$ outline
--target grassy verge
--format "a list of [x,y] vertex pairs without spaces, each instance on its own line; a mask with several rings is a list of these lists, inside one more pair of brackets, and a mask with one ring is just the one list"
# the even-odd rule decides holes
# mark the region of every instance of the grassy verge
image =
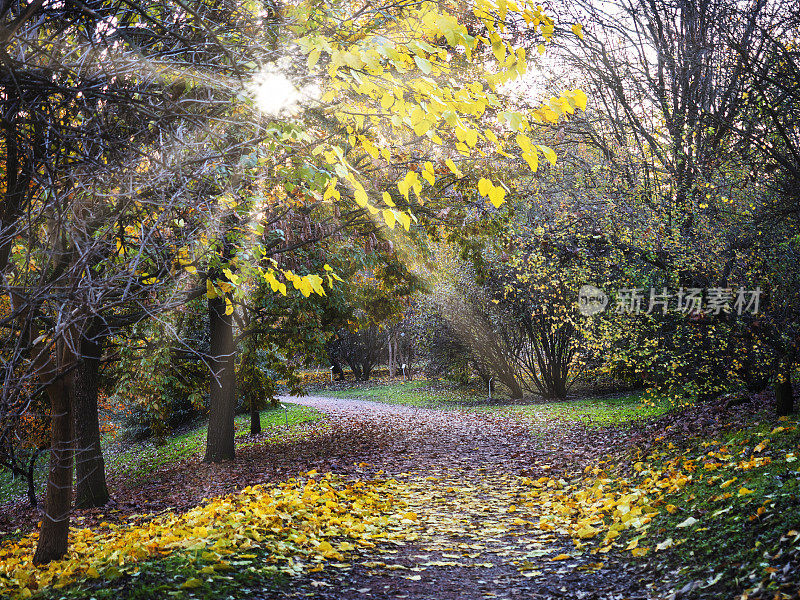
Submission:
[[371,382],[337,390],[323,389],[314,393],[335,398],[353,398],[379,402],[429,408],[470,410],[508,415],[518,419],[538,423],[556,420],[567,422],[579,422],[592,426],[631,424],[638,420],[658,417],[674,407],[667,401],[645,402],[645,396],[641,391],[593,398],[558,400],[533,399],[512,404],[506,401],[488,400],[486,394],[474,387],[458,387],[428,380],[417,381],[396,383]]
[[[207,432],[207,423],[201,423],[166,437],[160,442],[154,439],[130,444],[122,442],[108,441],[104,442],[104,456],[108,475],[122,476],[131,481],[135,482],[144,478],[150,473],[167,464],[196,454],[204,450]],[[285,437],[291,435],[291,430],[297,425],[318,420],[323,415],[314,409],[294,404],[286,404],[279,408],[263,410],[261,414],[263,434],[257,439],[260,443],[266,439]],[[7,471],[1,471],[0,476],[0,503],[8,502],[25,494],[26,483],[22,478],[12,479]],[[248,439],[250,420],[249,415],[238,415],[235,420],[235,433],[239,448],[255,442]],[[47,456],[43,455],[39,460],[36,478],[38,494],[43,494],[47,468]]]
[[124,573],[105,573],[103,578],[94,580],[88,579],[60,590],[49,588],[36,598],[52,600],[84,600],[88,598],[99,600],[151,600],[155,598],[165,598],[215,600],[232,600],[271,590],[285,588],[290,575],[282,572],[275,566],[267,564],[270,558],[266,551],[256,548],[249,554],[243,556],[234,554],[225,562],[213,564],[204,560],[199,555],[185,554],[175,554],[162,559],[138,563]]
[[503,409],[519,417],[536,422],[556,420],[581,423],[592,426],[629,425],[638,420],[656,418],[674,408],[667,400],[652,403],[645,403],[643,393],[639,392],[632,392],[620,395],[574,400],[552,401],[523,406],[514,406]]
[[789,597],[800,589],[800,436],[797,420],[777,422],[769,420],[710,439],[695,438],[687,441],[682,451],[675,447],[667,448],[665,455],[682,455],[683,469],[691,474],[691,482],[678,494],[668,499],[676,508],[673,512],[665,511],[654,518],[649,531],[665,551],[654,554],[651,562],[655,571],[665,578],[673,577],[676,589],[687,587],[686,597],[726,597],[745,588],[758,597]]
[[[106,461],[109,472],[118,475],[122,475],[128,480],[137,481],[163,466],[204,451],[207,433],[207,423],[178,434],[167,436],[160,445],[157,440],[153,440],[123,448],[118,452],[108,452]],[[287,423],[290,430],[299,424],[316,421],[321,417],[321,413],[311,408],[287,403],[281,407],[262,411],[261,418],[263,433],[257,440],[285,437],[292,434],[286,430]],[[238,448],[254,443],[248,439],[250,423],[250,415],[240,415],[235,418],[234,425]]]
[[475,388],[460,388],[443,385],[437,385],[427,380],[414,381],[397,383],[369,382],[365,384],[356,384],[345,389],[335,390],[322,389],[314,394],[340,398],[354,398],[391,404],[399,404],[409,406],[433,408],[462,408],[466,405],[476,405],[486,401],[485,396],[481,396]]

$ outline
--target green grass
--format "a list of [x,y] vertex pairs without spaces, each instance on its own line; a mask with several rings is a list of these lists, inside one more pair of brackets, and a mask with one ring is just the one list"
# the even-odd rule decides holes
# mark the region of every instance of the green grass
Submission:
[[123,567],[125,572],[104,571],[102,578],[95,580],[87,579],[59,590],[50,587],[35,598],[54,600],[85,600],[90,598],[98,600],[151,600],[157,598],[220,600],[234,600],[273,591],[285,590],[290,578],[289,574],[268,563],[270,557],[267,551],[255,547],[246,558],[233,554],[225,560],[229,568],[208,574],[201,573],[200,569],[209,564],[196,554],[186,553],[176,553],[160,560],[145,561]]
[[[104,441],[104,455],[107,472],[116,476],[121,476],[134,483],[143,479],[156,470],[175,461],[203,452],[205,445],[208,425],[204,422],[174,434],[165,436],[161,443],[155,439],[132,443]],[[286,431],[287,421],[290,430],[301,423],[312,422],[321,418],[321,413],[308,407],[288,403],[279,408],[263,410],[261,414],[262,427],[264,437],[278,439],[292,434]],[[0,476],[0,503],[12,500],[25,494],[26,484],[25,479],[12,480],[8,471],[1,471]],[[245,447],[255,442],[248,439],[250,423],[250,418],[248,414],[237,416],[235,420],[235,434],[237,438],[237,447]],[[47,454],[39,458],[36,480],[39,494],[43,493],[47,466]],[[262,436],[258,441],[264,441]]]
[[[13,478],[8,470],[4,469],[0,471],[0,504],[8,502],[20,497],[27,497],[27,480],[22,477]],[[43,492],[48,461],[48,453],[45,452],[40,455],[37,461],[34,475],[34,479],[36,488],[39,493]]]
[[638,420],[656,418],[674,407],[668,400],[646,403],[643,392],[625,393],[615,396],[561,400],[534,399],[522,404],[489,401],[485,393],[476,387],[460,388],[426,380],[410,382],[366,385],[358,384],[351,388],[339,390],[323,390],[314,393],[337,398],[353,398],[378,402],[437,409],[457,409],[504,414],[523,420],[538,422],[557,420],[568,422],[579,422],[590,426],[629,425]]
[[460,408],[467,404],[474,404],[487,401],[485,396],[481,396],[475,389],[463,389],[440,386],[433,387],[430,381],[424,380],[406,382],[354,387],[348,389],[332,391],[323,390],[315,393],[326,396],[341,398],[354,398],[385,403],[428,408]]
[[[651,523],[646,545],[652,546],[671,536],[677,546],[652,558],[655,569],[667,576],[678,574],[677,588],[691,581],[704,581],[706,597],[730,597],[739,587],[754,587],[761,581],[769,592],[762,597],[773,597],[780,588],[770,573],[782,571],[785,565],[800,556],[800,520],[797,515],[800,504],[800,434],[797,429],[797,420],[781,423],[767,416],[761,423],[720,435],[717,439],[697,438],[684,440],[682,452],[675,447],[668,454],[680,454],[697,465],[692,482],[677,495],[666,499],[680,508],[673,514],[663,510]],[[718,452],[731,456],[733,461],[748,461],[755,457],[771,456],[772,462],[764,466],[743,469],[726,466],[712,470],[705,469],[702,463],[714,461],[709,452]],[[766,450],[760,451],[756,449],[765,438],[770,440]],[[690,518],[697,520],[689,526],[676,527]],[[786,427],[778,434],[776,426]],[[735,478],[726,488],[720,486]]]
[[[204,423],[187,431],[165,437],[162,445],[155,439],[125,448],[117,453],[111,452],[107,454],[106,461],[109,472],[122,475],[127,479],[135,481],[146,477],[149,473],[178,460],[193,456],[204,451],[208,425]],[[307,407],[288,403],[279,408],[264,410],[261,414],[263,434],[271,438],[278,438],[286,436],[286,423],[291,428],[299,424],[318,420],[321,416],[320,412]],[[249,414],[236,416],[234,424],[237,447],[245,447],[253,443],[248,439],[250,423]]]
[[507,411],[524,418],[538,421],[555,419],[573,422],[580,422],[587,425],[594,426],[623,425],[642,419],[651,419],[659,416],[671,410],[672,404],[665,400],[652,404],[644,403],[642,392],[634,392],[613,396],[575,400],[563,400],[531,405],[508,407]]

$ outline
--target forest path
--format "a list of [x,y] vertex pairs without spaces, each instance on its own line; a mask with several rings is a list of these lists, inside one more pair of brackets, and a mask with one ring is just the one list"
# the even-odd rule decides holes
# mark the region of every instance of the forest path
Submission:
[[610,555],[582,553],[567,536],[535,526],[548,509],[531,500],[525,478],[537,478],[553,470],[550,459],[563,464],[563,437],[554,430],[533,433],[527,425],[497,414],[420,408],[358,400],[308,396],[280,398],[325,412],[336,443],[312,444],[306,462],[318,470],[332,470],[345,476],[393,478],[401,482],[405,500],[419,527],[416,536],[404,545],[378,548],[353,560],[351,564],[308,574],[294,581],[292,590],[265,592],[264,598],[288,597],[410,599],[493,598],[516,599],[552,599],[556,598],[612,600],[649,598],[645,579],[627,562]]

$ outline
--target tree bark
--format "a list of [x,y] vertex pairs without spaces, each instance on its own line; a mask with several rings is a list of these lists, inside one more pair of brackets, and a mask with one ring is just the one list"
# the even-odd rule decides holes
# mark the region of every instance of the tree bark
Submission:
[[109,499],[109,493],[106,482],[104,458],[102,453],[98,406],[99,368],[102,351],[102,342],[85,338],[80,341],[82,357],[77,367],[73,389],[73,393],[76,442],[75,456],[76,478],[76,495],[75,504],[76,508],[91,508],[105,505]]
[[225,315],[226,305],[224,296],[208,300],[210,335],[210,365],[212,371],[210,385],[210,405],[205,462],[218,462],[235,459],[234,428],[235,390],[235,377],[233,323],[232,315]]
[[29,462],[26,475],[27,485],[27,492],[29,503],[32,508],[36,508],[38,505],[35,486],[35,468],[40,450],[34,450]]
[[345,376],[338,354],[341,343],[337,336],[326,343],[326,351],[333,368],[332,371],[338,381],[345,381]]
[[262,431],[260,415],[260,411],[256,408],[251,408],[250,413],[250,435],[259,435]]
[[399,345],[396,333],[392,333],[388,342],[389,353],[388,362],[389,374],[390,378],[395,378],[398,372],[399,366],[402,360],[402,356],[400,353]]
[[61,376],[58,380],[47,387],[51,406],[51,441],[50,464],[44,511],[37,547],[33,559],[33,564],[43,564],[60,558],[66,554],[68,547],[69,519],[72,496],[73,454],[73,420],[70,387],[67,377]]
[[520,385],[514,377],[508,376],[500,377],[500,381],[508,387],[510,394],[511,399],[519,399],[523,397],[523,391]]
[[788,416],[794,412],[794,407],[793,390],[789,373],[785,373],[782,381],[776,384],[775,390],[776,396],[776,408],[777,416]]

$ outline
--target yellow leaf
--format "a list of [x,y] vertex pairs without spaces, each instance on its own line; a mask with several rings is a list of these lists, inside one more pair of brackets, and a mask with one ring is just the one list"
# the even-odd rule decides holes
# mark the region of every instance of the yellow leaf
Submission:
[[557,158],[555,153],[550,147],[543,145],[537,145],[537,147],[543,154],[548,161],[555,166]]
[[383,201],[387,206],[391,207],[395,207],[395,204],[391,198],[390,194],[388,192],[384,191],[382,197]]
[[340,195],[336,188],[338,181],[338,177],[333,177],[328,184],[323,196],[323,200],[328,200],[332,197],[339,199]]
[[223,273],[228,279],[230,281],[235,285],[239,285],[240,281],[240,278],[229,269],[225,268],[224,270],[223,268]]
[[664,541],[656,545],[656,551],[659,551],[668,549],[674,545],[674,544],[672,537],[668,538]]
[[597,535],[601,531],[589,525],[588,525],[576,531],[576,535],[581,539],[586,539],[591,538]]
[[415,124],[413,127],[415,134],[419,136],[425,135],[431,128],[431,122],[425,119],[423,119]]
[[576,103],[576,106],[582,110],[585,111],[587,105],[588,99],[585,93],[581,89],[577,89],[572,91],[572,95]]
[[309,53],[307,60],[308,67],[311,68],[315,66],[318,61],[320,57],[320,49],[316,48]]
[[207,293],[206,291],[207,298],[212,299],[218,297],[217,291],[214,285],[210,279],[206,279],[207,289]]
[[565,560],[570,558],[572,557],[568,554],[560,554],[556,556],[549,559],[551,561],[558,561]]
[[571,29],[574,34],[580,39],[583,40],[582,25],[583,24],[577,23],[573,25],[572,25]]
[[692,517],[689,517],[681,523],[675,526],[678,528],[682,528],[689,527],[697,523],[697,519],[696,519]]
[[745,487],[743,487],[739,489],[737,496],[741,497],[747,495],[752,494],[755,492]]
[[490,193],[489,200],[493,204],[495,208],[499,208],[505,202],[505,198],[506,192],[502,187],[498,186],[493,188]]
[[430,61],[422,57],[418,56],[414,56],[414,61],[419,69],[426,74],[430,74],[432,70],[432,66]]
[[525,152],[530,152],[532,144],[530,138],[522,133],[518,133],[516,137],[517,143],[521,149]]
[[536,172],[538,169],[538,154],[535,152],[523,152],[522,157],[528,164],[533,172]]
[[394,229],[394,228],[396,222],[396,218],[393,210],[387,209],[383,209],[382,212],[385,221],[387,225],[390,229]]
[[364,189],[359,188],[354,191],[354,198],[356,202],[359,206],[363,208],[368,206],[369,202],[368,197]]
[[229,298],[225,298],[226,307],[225,311],[225,315],[230,315],[233,313],[234,309],[233,305]]
[[181,587],[183,589],[194,589],[202,586],[203,582],[197,578],[191,578],[182,584]]
[[400,211],[396,211],[395,215],[397,219],[403,226],[406,231],[410,231],[410,226],[411,220],[410,216],[404,212]]
[[448,158],[445,162],[445,164],[451,171],[455,176],[460,178],[463,177],[463,173],[457,167],[453,160]]
[[648,552],[648,548],[640,547],[638,547],[633,549],[632,548],[631,552],[634,557],[640,557],[645,556]]

